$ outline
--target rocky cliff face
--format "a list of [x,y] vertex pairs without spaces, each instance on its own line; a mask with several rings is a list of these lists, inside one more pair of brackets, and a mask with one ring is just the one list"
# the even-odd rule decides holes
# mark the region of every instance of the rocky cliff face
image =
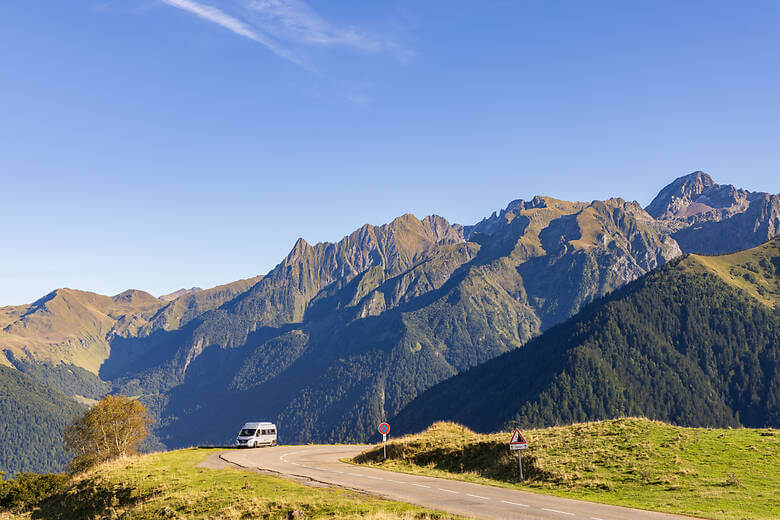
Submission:
[[780,195],[760,192],[752,192],[729,185],[720,185],[714,182],[710,176],[702,172],[695,172],[676,180],[664,188],[646,209],[677,242],[684,253],[720,254],[753,247],[774,237],[780,228]]
[[686,217],[711,208],[704,203],[709,200],[705,195],[701,204],[697,204],[697,199],[701,197],[705,191],[718,186],[708,174],[700,171],[696,171],[688,175],[678,178],[662,189],[646,209],[649,214],[655,218],[660,219]]

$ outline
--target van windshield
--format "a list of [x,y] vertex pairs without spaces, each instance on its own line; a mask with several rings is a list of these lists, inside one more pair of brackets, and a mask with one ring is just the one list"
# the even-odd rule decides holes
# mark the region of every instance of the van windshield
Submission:
[[239,432],[238,436],[245,437],[254,436],[255,434],[256,429],[243,429]]

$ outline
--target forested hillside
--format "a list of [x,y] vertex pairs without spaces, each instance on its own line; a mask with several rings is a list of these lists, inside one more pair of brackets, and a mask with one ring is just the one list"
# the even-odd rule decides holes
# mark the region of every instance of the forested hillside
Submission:
[[[524,348],[499,357],[430,389],[410,404],[393,420],[394,428],[403,432],[420,430],[435,420],[452,420],[481,431],[492,431],[508,425],[534,427],[626,416],[640,416],[691,426],[780,426],[780,307],[775,299],[756,299],[742,285],[742,279],[761,286],[776,287],[780,276],[780,237],[769,243],[741,253],[719,257],[686,256],[660,268],[582,310],[579,314],[528,343]],[[734,281],[733,274],[744,270],[751,275]],[[718,265],[723,272],[714,272],[711,266]]]
[[63,470],[70,458],[63,448],[62,429],[85,408],[71,399],[15,370],[0,366],[0,471],[6,472],[6,478],[19,471],[29,471],[42,472]]

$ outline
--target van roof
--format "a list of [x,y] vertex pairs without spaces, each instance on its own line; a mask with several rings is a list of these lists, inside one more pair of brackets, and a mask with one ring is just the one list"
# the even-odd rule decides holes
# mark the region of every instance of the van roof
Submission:
[[243,425],[242,429],[250,429],[255,428],[255,429],[260,427],[267,426],[275,427],[274,423],[268,422],[248,422]]

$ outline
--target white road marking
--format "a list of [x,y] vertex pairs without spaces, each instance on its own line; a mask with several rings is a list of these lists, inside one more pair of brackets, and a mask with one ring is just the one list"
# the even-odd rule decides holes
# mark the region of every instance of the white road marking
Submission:
[[389,482],[400,484],[406,484],[404,483],[406,482],[393,480],[389,479],[385,479]]
[[340,474],[344,474],[344,472],[336,470],[330,470],[334,473]]
[[591,517],[591,520],[603,520],[603,519],[596,517]]
[[470,494],[467,493],[466,495],[472,497],[481,499],[486,500],[491,500],[487,497],[486,497]]
[[553,512],[557,513],[571,516],[575,516],[575,514],[574,513],[557,510],[553,509],[543,508],[542,509],[549,512]]
[[517,503],[509,501],[503,500],[502,501],[502,502],[508,504],[516,506],[525,507],[529,507],[529,505],[525,504]]
[[366,476],[366,478],[378,480],[384,480],[383,478],[372,476]]
[[410,483],[411,485],[424,488],[429,488],[431,487],[426,485],[415,483]]
[[284,458],[290,455],[293,455],[297,453],[298,453],[302,452],[300,450],[298,451],[285,453],[279,457],[280,459],[281,460],[286,463],[290,463]]
[[450,493],[455,494],[459,494],[459,492],[451,490],[440,488],[436,488],[439,489],[441,491]]

